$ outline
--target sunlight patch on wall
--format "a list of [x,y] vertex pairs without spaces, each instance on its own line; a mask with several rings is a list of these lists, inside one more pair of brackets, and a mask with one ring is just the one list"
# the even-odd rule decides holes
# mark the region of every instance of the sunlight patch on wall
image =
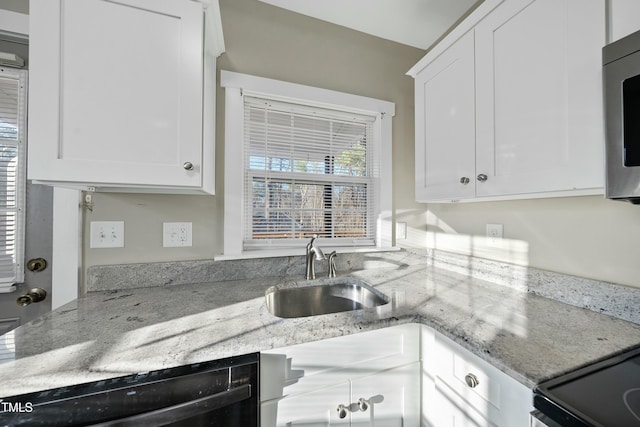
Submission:
[[[523,268],[503,268],[505,263],[526,267],[529,263],[529,242],[513,239],[492,239],[487,237],[460,233],[428,209],[426,238],[428,249],[438,250],[433,258],[434,265],[440,268],[504,286],[504,291],[500,297],[501,303],[488,302],[480,303],[484,292],[477,290],[478,284],[465,280],[455,283],[443,283],[437,280],[438,293],[447,292],[456,292],[458,296],[448,300],[460,302],[460,311],[469,306],[475,306],[474,312],[483,313],[481,317],[486,324],[483,340],[490,341],[500,334],[508,333],[521,338],[527,338],[528,330],[525,299],[527,290],[526,274],[522,274]],[[443,252],[457,255],[447,255]],[[474,323],[474,319],[468,321]]]
[[497,239],[492,239],[485,236],[461,234],[431,211],[427,209],[427,223],[426,242],[427,248],[445,251],[463,255],[488,259],[518,265],[525,266],[529,266],[529,246],[528,242],[520,240],[503,238]]

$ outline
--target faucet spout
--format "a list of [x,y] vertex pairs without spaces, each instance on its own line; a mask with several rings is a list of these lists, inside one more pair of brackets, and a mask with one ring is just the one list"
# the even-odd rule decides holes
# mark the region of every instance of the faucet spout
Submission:
[[322,251],[322,250],[314,245],[314,240],[318,237],[316,233],[307,245],[306,248],[306,272],[305,276],[306,280],[311,280],[315,279],[315,260],[322,260],[327,259]]

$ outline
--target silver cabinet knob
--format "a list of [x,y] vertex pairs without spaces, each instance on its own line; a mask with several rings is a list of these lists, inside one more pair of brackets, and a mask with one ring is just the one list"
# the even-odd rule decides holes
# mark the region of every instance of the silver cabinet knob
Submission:
[[465,185],[469,184],[470,180],[468,177],[461,177],[459,182],[464,185]]
[[190,171],[194,169],[194,165],[190,162],[186,162],[183,164],[183,168],[186,170]]
[[470,373],[465,376],[465,381],[467,385],[471,388],[475,388],[479,383],[479,381],[477,377],[474,374]]
[[481,174],[477,175],[477,180],[480,182],[486,182],[488,178],[489,177],[485,174]]
[[369,406],[369,402],[365,399],[364,398],[360,398],[358,401],[358,406],[359,410],[363,412],[367,410]]
[[337,410],[339,418],[343,419],[344,418],[347,416],[347,406],[346,408],[343,404],[339,404],[341,405],[338,405]]

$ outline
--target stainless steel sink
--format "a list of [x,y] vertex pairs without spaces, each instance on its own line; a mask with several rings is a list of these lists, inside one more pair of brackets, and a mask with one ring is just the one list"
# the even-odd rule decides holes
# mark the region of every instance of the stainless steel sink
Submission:
[[364,282],[353,278],[340,278],[326,281],[297,284],[293,286],[282,285],[270,287],[265,293],[267,309],[275,316],[285,318],[303,317],[377,307],[389,303],[389,298]]

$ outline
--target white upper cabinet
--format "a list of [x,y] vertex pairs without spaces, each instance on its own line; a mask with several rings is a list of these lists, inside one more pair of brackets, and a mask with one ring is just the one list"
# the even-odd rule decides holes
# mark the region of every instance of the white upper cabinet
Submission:
[[561,0],[508,0],[476,26],[476,50],[477,100],[476,104],[477,132],[476,173],[487,175],[487,180],[476,184],[477,196],[494,196],[582,189],[594,189],[601,194],[603,185],[603,142],[601,50],[605,43],[605,1]]
[[[418,201],[493,200],[591,194],[603,194],[603,141],[601,49],[605,43],[605,0],[488,0],[443,41],[409,72],[416,80],[416,197]],[[475,81],[470,83],[469,73],[473,73]]]
[[640,30],[640,21],[637,16],[640,16],[640,1],[636,0],[609,0],[609,22],[610,26],[609,35],[609,42],[614,42],[630,34]]
[[60,186],[92,187],[108,190],[213,193],[213,135],[215,84],[215,58],[221,51],[213,53],[206,45],[205,29],[206,13],[214,13],[213,8],[207,11],[202,3],[186,0],[32,0],[30,10],[30,46],[29,179]]
[[415,113],[422,120],[416,120],[416,141],[429,141],[429,143],[416,143],[415,151],[416,173],[416,200],[435,200],[453,198],[459,199],[475,197],[475,115],[474,34],[470,31],[438,57],[422,72],[415,77]]

